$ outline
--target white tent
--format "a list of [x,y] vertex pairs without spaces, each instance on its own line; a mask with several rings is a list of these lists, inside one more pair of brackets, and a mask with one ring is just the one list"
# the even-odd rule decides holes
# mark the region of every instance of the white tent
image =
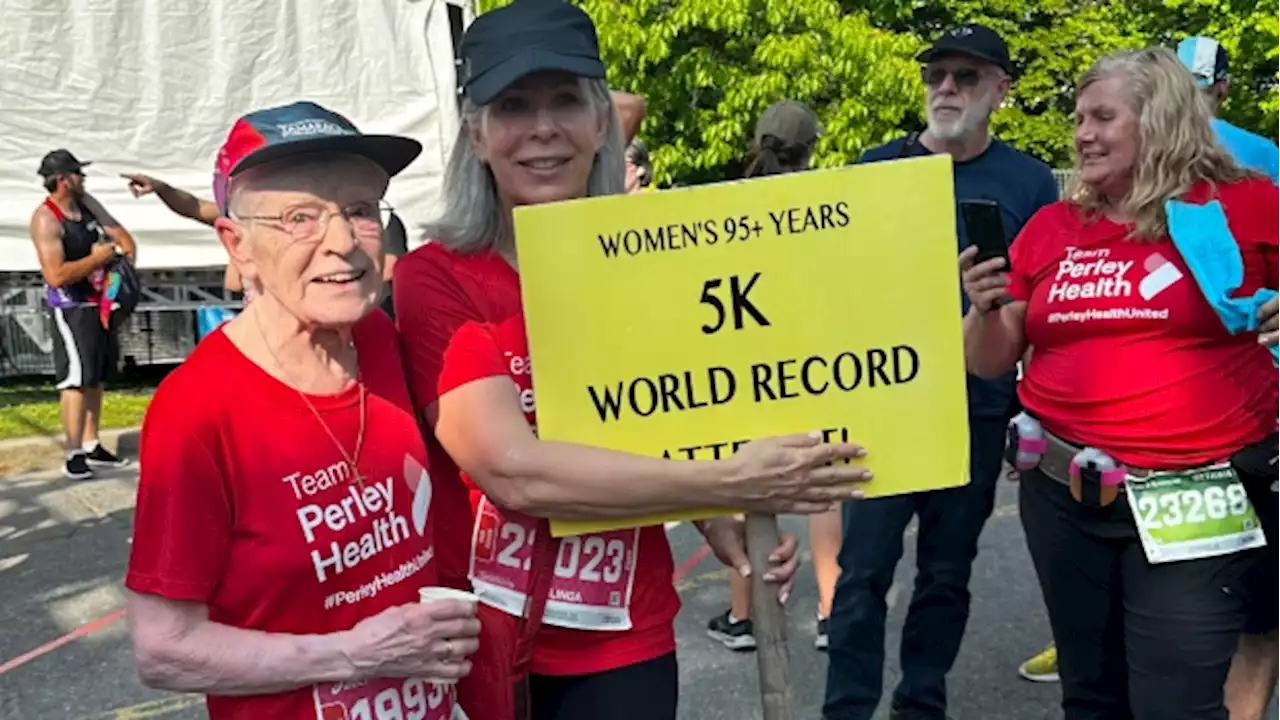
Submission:
[[32,212],[45,196],[36,171],[45,152],[62,146],[93,165],[87,169],[87,189],[137,238],[142,268],[193,268],[225,265],[225,254],[210,229],[174,215],[154,195],[134,200],[119,173],[140,171],[210,199],[213,157],[235,118],[254,109],[308,99],[344,114],[364,131],[404,134],[423,142],[425,153],[392,183],[388,198],[410,228],[433,214],[445,159],[458,125],[453,50],[447,2],[439,0],[4,0],[0,14],[0,272],[39,269],[27,229]]

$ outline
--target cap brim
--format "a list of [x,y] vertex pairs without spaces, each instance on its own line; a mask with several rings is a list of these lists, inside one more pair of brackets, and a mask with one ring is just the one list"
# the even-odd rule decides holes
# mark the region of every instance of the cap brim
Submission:
[[542,71],[562,71],[583,77],[605,78],[605,67],[599,59],[576,55],[568,55],[545,49],[534,48],[522,51],[510,57],[469,81],[466,87],[467,96],[477,105],[487,105],[509,86],[527,75]]
[[50,169],[42,168],[37,171],[37,175],[41,177],[48,178],[68,173],[76,173],[91,165],[91,161],[79,162],[71,166],[67,167]]
[[249,154],[233,167],[229,173],[232,177],[248,169],[281,159],[317,153],[345,153],[367,158],[383,168],[389,176],[396,176],[421,154],[423,147],[418,141],[406,137],[385,135],[349,135],[345,136],[326,136],[288,142],[267,146]]
[[1005,62],[991,55],[984,53],[967,49],[951,48],[939,48],[931,47],[918,54],[915,59],[919,62],[926,63],[943,56],[952,55],[967,56],[993,64],[1008,72],[1010,69]]

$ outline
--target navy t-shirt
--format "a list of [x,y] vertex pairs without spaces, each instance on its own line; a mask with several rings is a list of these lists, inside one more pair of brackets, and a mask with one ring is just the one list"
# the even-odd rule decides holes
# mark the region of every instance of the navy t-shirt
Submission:
[[[953,164],[955,181],[957,254],[970,245],[960,214],[959,201],[981,199],[993,201],[999,205],[1007,240],[1011,243],[1031,216],[1042,207],[1058,200],[1058,189],[1051,170],[1046,164],[998,140],[993,140],[986,150],[975,158]],[[1005,377],[994,380],[983,380],[972,375],[968,377],[969,413],[975,417],[1006,417],[1013,404],[1016,373],[1011,372]],[[907,148],[908,136],[865,151],[858,162],[865,163],[933,154],[917,141]],[[961,291],[960,305],[962,313],[967,312],[970,303]]]

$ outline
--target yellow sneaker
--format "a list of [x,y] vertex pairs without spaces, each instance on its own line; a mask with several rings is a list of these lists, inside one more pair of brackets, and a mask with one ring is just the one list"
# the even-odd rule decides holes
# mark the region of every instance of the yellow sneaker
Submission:
[[1018,669],[1019,676],[1030,681],[1047,683],[1059,681],[1057,649],[1055,644],[1050,644],[1045,650],[1024,662]]

